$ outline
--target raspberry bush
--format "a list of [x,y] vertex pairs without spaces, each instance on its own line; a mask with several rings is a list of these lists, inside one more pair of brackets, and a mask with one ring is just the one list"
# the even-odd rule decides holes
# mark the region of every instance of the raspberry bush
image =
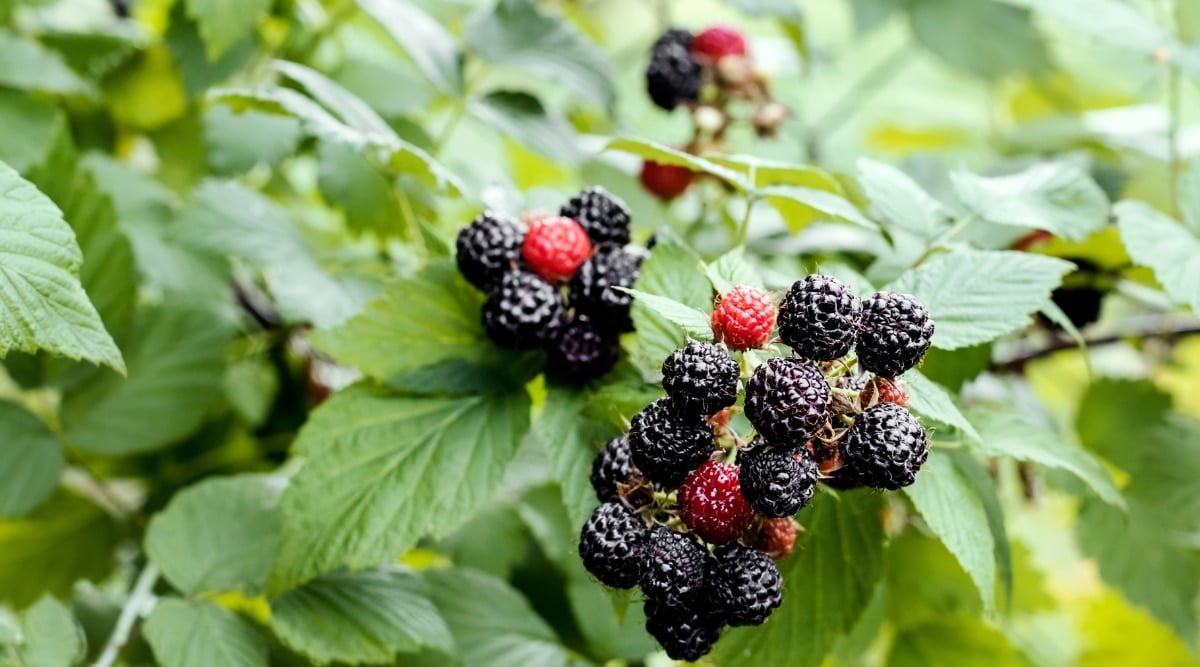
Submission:
[[1200,202],[1194,140],[1200,16],[1187,0],[615,1],[491,0],[10,0],[0,3],[0,663],[0,667],[411,665],[514,667],[695,664],[883,667],[1184,665],[1196,663],[1200,453]]

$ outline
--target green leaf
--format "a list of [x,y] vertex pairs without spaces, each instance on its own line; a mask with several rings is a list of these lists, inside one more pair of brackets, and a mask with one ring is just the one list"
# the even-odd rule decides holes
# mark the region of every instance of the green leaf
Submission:
[[1131,258],[1137,263],[1151,268],[1167,295],[1174,301],[1192,308],[1193,313],[1200,315],[1200,238],[1181,224],[1141,202],[1135,201],[1123,201],[1116,205],[1114,211],[1117,217],[1121,239]]
[[619,291],[627,293],[662,317],[683,328],[689,338],[701,340],[711,340],[713,335],[709,318],[707,314],[700,310],[681,303],[670,298],[647,293],[634,289],[615,287]]
[[329,78],[317,71],[300,64],[281,60],[273,62],[274,69],[280,74],[303,87],[308,94],[336,116],[340,122],[361,133],[372,143],[384,143],[398,139],[394,130],[366,103]]
[[22,91],[0,90],[0,126],[7,128],[0,138],[0,159],[19,172],[26,173],[31,168],[42,164],[47,158],[56,140],[64,136],[68,130],[64,113],[51,103],[36,98]]
[[492,92],[469,103],[468,109],[478,120],[536,152],[553,160],[570,164],[579,164],[584,157],[573,129],[563,117],[549,112],[538,98],[526,92],[501,90]]
[[908,628],[896,637],[887,660],[887,667],[1024,667],[1028,664],[1012,646],[1001,632],[973,618],[959,616],[931,621],[921,625]]
[[126,367],[120,353],[80,283],[82,254],[73,232],[54,203],[9,167],[0,162],[0,279],[0,357],[12,350],[34,352],[40,349],[74,359],[82,359],[107,365],[123,373]]
[[997,177],[981,177],[962,170],[954,173],[950,177],[961,202],[980,218],[991,223],[1048,230],[1058,236],[1072,240],[1081,240],[1107,224],[1108,202],[1103,190],[1080,168],[1064,163],[1039,163],[1019,173]]
[[444,93],[457,93],[463,89],[462,67],[463,57],[456,40],[435,20],[426,14],[412,3],[405,0],[358,0],[358,5],[380,23],[408,54],[428,80]]
[[203,117],[204,135],[209,164],[214,173],[224,175],[245,173],[259,164],[274,166],[294,151],[301,137],[301,125],[295,118],[249,110],[238,113],[223,104],[206,109]]
[[963,414],[945,388],[922,375],[919,371],[913,370],[904,374],[904,379],[908,386],[908,408],[921,415],[956,428],[972,439],[978,441],[981,437],[972,424]]
[[271,602],[270,625],[283,643],[321,665],[336,662],[354,665],[392,663],[397,653],[412,653],[426,647],[449,652],[454,647],[450,631],[427,596],[425,581],[408,571],[393,566],[379,569],[353,573],[341,572],[326,575],[288,592]]
[[478,12],[468,20],[465,30],[466,42],[476,55],[491,63],[514,67],[570,87],[578,95],[605,107],[611,107],[616,97],[613,68],[603,52],[564,19],[540,13],[533,0],[499,0],[491,11]]
[[37,90],[50,93],[67,94],[89,92],[90,86],[68,67],[59,54],[49,50],[38,42],[4,29],[0,29],[0,80],[0,85],[11,88]]
[[1130,447],[1128,443],[1141,442],[1155,426],[1165,424],[1172,403],[1171,396],[1150,382],[1124,379],[1101,378],[1089,385],[1080,402],[1075,425],[1081,444],[1132,475],[1141,474],[1146,463],[1145,449],[1141,447]]
[[[667,237],[660,240],[650,257],[645,260],[635,285],[638,291],[648,294],[665,295],[698,312],[704,312],[712,307],[712,287],[702,271],[702,262],[694,252],[673,238]],[[635,298],[632,308],[632,317],[638,333],[633,355],[634,360],[642,371],[650,376],[658,375],[663,359],[686,342],[680,326],[656,312],[649,304]]]
[[230,49],[252,30],[271,5],[270,0],[186,0],[186,10],[188,15],[195,20],[205,46],[205,51],[209,61],[214,61]]
[[350,229],[360,232],[373,232],[382,237],[395,236],[402,228],[401,206],[391,181],[362,154],[346,145],[327,141],[319,141],[317,150],[318,170],[318,186],[323,197],[332,205],[342,210],[347,225]]
[[175,588],[189,595],[237,590],[251,596],[261,593],[266,584],[279,543],[280,518],[277,506],[284,487],[284,479],[262,475],[243,475],[207,479],[175,494],[166,508],[154,516],[147,530],[145,541],[145,551]]
[[853,11],[855,28],[860,35],[870,32],[881,26],[899,9],[903,7],[907,0],[851,0],[850,4]]
[[267,667],[267,647],[261,635],[250,625],[235,614],[209,601],[187,601],[176,598],[161,599],[143,625],[143,631],[156,659],[165,667]]
[[[991,79],[1015,72],[1037,74],[1049,69],[1049,58],[1046,45],[1034,28],[1028,11],[989,0],[913,0],[908,8],[910,21],[917,41],[951,66]],[[978,26],[987,26],[987,30],[980,30]]]
[[546,449],[554,479],[559,482],[564,503],[573,522],[581,525],[598,502],[589,481],[592,462],[602,444],[614,434],[613,429],[588,418],[583,414],[587,406],[588,395],[576,389],[550,386],[545,404],[534,414],[533,431]]
[[904,490],[929,527],[943,542],[976,584],[986,610],[995,611],[996,572],[993,537],[986,512],[980,499],[949,458],[941,456],[935,450],[917,476],[916,482]]
[[1028,8],[1038,13],[1058,20],[1074,31],[1118,47],[1138,52],[1146,56],[1153,56],[1159,49],[1173,42],[1167,31],[1139,8],[1121,0],[1003,0],[1010,4]]
[[105,510],[72,493],[60,491],[25,517],[0,521],[0,599],[20,608],[32,603],[46,593],[66,597],[77,580],[84,579],[98,581],[111,571],[119,538],[118,526]]
[[758,272],[745,256],[744,248],[737,247],[721,256],[714,262],[706,266],[705,272],[717,293],[723,295],[736,286],[746,286],[764,289],[764,283]]
[[1054,258],[1014,251],[985,251],[963,250],[933,256],[914,270],[907,272],[889,286],[888,290],[912,294],[927,307],[936,326],[932,345],[945,349],[955,349],[989,341],[1014,331],[1029,323],[1031,314],[1037,311],[1049,300],[1051,291],[1060,284],[1063,276],[1075,268],[1073,263]]
[[22,667],[71,667],[83,661],[85,650],[85,637],[70,610],[61,602],[50,596],[44,596],[35,604],[21,613],[20,622],[23,640],[17,650]]
[[[798,538],[794,553],[778,564],[789,587],[782,605],[762,627],[731,629],[715,648],[718,665],[789,665],[793,667],[815,667],[821,664],[837,639],[849,632],[867,607],[884,570],[883,498],[877,494],[850,492],[841,494],[822,494],[797,517],[806,529]],[[850,553],[855,567],[845,567]]]
[[939,227],[943,226],[951,214],[940,202],[930,195],[909,176],[894,166],[861,157],[857,163],[859,182],[876,216],[897,227],[923,238],[931,238]]
[[568,660],[567,650],[559,644],[554,632],[519,593],[501,580],[468,568],[456,568],[449,570],[429,570],[424,575],[430,586],[430,594],[454,636],[462,664],[474,667],[566,667]]
[[[798,186],[774,185],[757,189],[754,194],[764,197],[775,206],[793,231],[798,230],[813,219],[819,219],[821,213],[834,219],[852,223],[868,229],[877,229],[878,225],[867,218],[849,201],[837,194],[821,190]],[[788,204],[799,204],[805,209],[799,218]]]
[[340,392],[314,412],[293,446],[296,454],[305,458],[305,464],[291,481],[282,503],[284,522],[282,547],[272,578],[272,590],[279,591],[345,564],[353,569],[369,567],[403,552],[424,535],[444,536],[489,502],[529,426],[530,401],[523,391],[497,395],[450,398],[431,398],[390,395],[361,386]]
[[664,145],[641,139],[623,137],[611,140],[606,146],[604,150],[615,150],[629,153],[660,164],[684,167],[692,171],[708,174],[718,178],[741,190],[748,189],[747,181],[738,171],[721,165],[714,161],[686,153]]
[[975,491],[987,516],[989,529],[992,533],[994,545],[994,555],[1005,603],[1002,612],[1011,609],[1013,605],[1015,577],[1012,546],[1010,542],[1005,522],[1004,510],[1000,500],[996,482],[982,462],[964,450],[950,450],[942,453],[953,461],[955,467],[970,488]]
[[4,443],[0,450],[0,516],[19,516],[35,508],[53,493],[65,464],[63,452],[55,436],[45,424],[35,416],[16,404],[0,401],[0,443]]
[[839,181],[832,174],[815,166],[777,161],[744,154],[730,155],[715,154],[708,158],[712,162],[742,174],[748,188],[763,188],[771,186],[798,186],[813,190],[818,190],[841,194],[842,188]]
[[118,455],[154,450],[168,445],[186,436],[198,427],[209,409],[220,397],[226,350],[232,332],[206,312],[179,307],[155,307],[138,312],[126,347],[130,374],[125,378],[106,373],[98,374],[65,395],[59,415],[64,435],[71,446],[94,452]]
[[[1177,190],[1179,198],[1178,204],[1183,220],[1195,234],[1200,234],[1200,160],[1193,160],[1177,179]],[[1197,17],[1200,18],[1200,5],[1194,5]]]

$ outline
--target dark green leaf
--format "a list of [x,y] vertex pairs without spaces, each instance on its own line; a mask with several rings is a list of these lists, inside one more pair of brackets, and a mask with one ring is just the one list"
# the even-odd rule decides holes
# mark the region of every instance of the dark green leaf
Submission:
[[[635,286],[641,292],[658,295],[670,295],[673,300],[700,313],[712,308],[712,287],[702,271],[702,262],[694,252],[674,239],[664,238],[655,248],[652,254],[644,263]],[[680,326],[656,312],[650,305],[635,298],[632,309],[632,316],[638,334],[633,358],[642,371],[652,376],[658,373],[663,361],[671,352],[685,344],[685,337]]]
[[553,387],[548,390],[546,403],[536,415],[533,425],[534,431],[545,447],[555,479],[559,482],[564,503],[572,520],[581,524],[598,502],[589,481],[592,462],[607,436],[614,435],[612,429],[585,417],[583,413],[588,397],[579,390]]
[[651,294],[634,289],[615,288],[631,295],[638,301],[662,317],[683,328],[688,337],[700,340],[711,340],[713,335],[708,315],[701,310],[688,306],[668,297]]
[[58,485],[59,476],[64,466],[64,455],[56,437],[44,423],[35,416],[14,403],[0,402],[0,465],[0,516],[19,516],[31,510],[47,499]]

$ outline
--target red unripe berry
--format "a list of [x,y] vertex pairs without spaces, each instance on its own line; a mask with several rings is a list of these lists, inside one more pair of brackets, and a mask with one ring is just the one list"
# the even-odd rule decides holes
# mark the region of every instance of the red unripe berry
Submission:
[[700,60],[708,59],[714,62],[726,56],[746,56],[748,51],[745,37],[741,30],[729,25],[714,25],[695,35],[691,45],[691,53]]
[[639,179],[645,189],[653,195],[664,201],[669,201],[683,194],[691,185],[694,175],[692,171],[684,167],[659,163],[647,160],[643,162]]
[[784,518],[766,519],[762,521],[752,546],[777,560],[789,555],[793,550],[797,535],[797,525],[793,519],[789,517]]
[[702,538],[712,544],[723,544],[736,540],[748,526],[753,516],[753,511],[742,495],[739,483],[739,468],[735,465],[710,460],[690,474],[679,489],[677,498],[680,517],[686,525]]
[[763,347],[769,340],[776,320],[776,308],[764,291],[753,287],[737,285],[720,298],[711,317],[711,325],[717,340],[723,342],[730,348],[736,350],[744,350]]
[[592,245],[585,230],[573,219],[561,217],[544,217],[534,223],[525,236],[522,247],[522,256],[533,271],[548,281],[553,282],[566,281],[573,277],[578,269],[592,254]]
[[860,404],[864,409],[883,402],[892,403],[903,407],[907,405],[908,396],[907,392],[899,382],[881,377],[874,377],[866,384],[860,394],[859,399]]

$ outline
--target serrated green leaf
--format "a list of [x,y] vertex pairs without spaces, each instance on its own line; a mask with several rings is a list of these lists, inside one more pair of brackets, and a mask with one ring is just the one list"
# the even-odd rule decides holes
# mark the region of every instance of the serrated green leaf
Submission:
[[59,477],[65,465],[64,455],[56,437],[43,422],[20,406],[6,402],[0,402],[0,463],[0,517],[19,516],[31,510],[47,499],[58,485]]
[[436,21],[410,2],[403,0],[358,0],[358,5],[380,23],[408,54],[428,80],[444,93],[456,93],[463,89],[462,65],[463,56],[455,39]]
[[[849,222],[868,229],[879,229],[877,225],[866,217],[849,201],[834,193],[800,186],[774,185],[760,188],[755,191],[756,196],[762,196],[779,209],[780,213],[794,232],[822,213],[836,220]],[[812,210],[797,218],[787,205],[781,205],[781,201],[787,203],[800,205]]]
[[267,647],[261,635],[250,625],[235,614],[209,601],[188,601],[170,597],[159,601],[143,626],[144,634],[158,661],[164,667],[267,667]]
[[258,21],[267,11],[271,4],[270,0],[187,0],[185,5],[188,16],[195,20],[205,46],[205,51],[209,61],[216,60],[236,44],[255,27]]
[[107,373],[96,375],[64,396],[60,414],[62,429],[69,445],[93,452],[117,455],[148,451],[168,445],[187,435],[199,426],[207,411],[220,396],[226,350],[232,331],[205,312],[181,307],[155,307],[138,312],[126,347],[130,374],[124,378]]
[[237,590],[251,596],[260,594],[266,584],[279,542],[280,518],[277,506],[284,487],[284,479],[262,475],[245,475],[232,477],[210,478],[176,493],[166,508],[154,516],[147,530],[145,541],[146,553],[176,589],[189,595]]
[[982,219],[992,223],[1047,230],[1066,239],[1081,240],[1105,225],[1108,217],[1108,201],[1102,189],[1082,170],[1069,163],[1038,163],[1020,173],[997,177],[982,177],[963,171],[952,173],[951,179],[959,199],[971,211]]
[[412,653],[426,647],[448,652],[454,647],[450,631],[427,596],[425,581],[412,573],[396,566],[352,573],[340,572],[322,576],[271,601],[270,625],[284,644],[321,665],[335,662],[354,665],[392,663],[397,653]]
[[[991,79],[1017,72],[1036,74],[1049,68],[1049,57],[1046,45],[1034,28],[1028,11],[989,0],[915,0],[907,7],[914,35],[919,43],[951,66]],[[989,26],[987,30],[978,30],[983,25]]]
[[320,140],[317,151],[318,169],[318,186],[323,197],[332,205],[342,210],[348,228],[360,232],[372,232],[384,238],[396,235],[402,231],[402,219],[401,206],[392,182],[361,153],[343,144]]
[[23,639],[16,651],[20,658],[20,665],[24,667],[71,667],[77,664],[84,658],[85,636],[69,609],[61,602],[50,596],[46,596],[20,614],[20,623]]
[[478,120],[520,143],[524,146],[550,159],[569,164],[578,164],[584,157],[574,130],[564,118],[547,110],[539,99],[526,92],[501,90],[492,92],[469,103],[468,109]]
[[1013,604],[1015,578],[1012,546],[1010,542],[1005,522],[1005,514],[996,483],[983,463],[965,450],[950,450],[941,453],[953,461],[955,467],[970,488],[975,492],[981,503],[987,517],[989,529],[993,535],[995,561],[1004,603],[1001,611],[1008,611]]
[[304,88],[310,96],[321,104],[347,126],[361,133],[372,143],[384,143],[398,138],[395,132],[369,105],[323,74],[303,65],[289,61],[277,60],[272,64],[275,71]]
[[747,180],[740,174],[734,170],[702,157],[697,156],[651,141],[628,137],[612,139],[605,147],[605,150],[614,150],[630,153],[660,164],[684,167],[693,171],[707,174],[717,177],[741,190],[747,189]]
[[61,94],[83,93],[89,91],[90,86],[67,66],[59,54],[49,50],[36,41],[4,29],[0,29],[0,70],[0,85],[20,89],[28,89]]
[[1081,444],[1127,472],[1136,476],[1142,472],[1147,461],[1144,448],[1130,447],[1129,443],[1141,441],[1155,426],[1164,424],[1172,404],[1171,396],[1150,382],[1125,379],[1101,378],[1089,385],[1080,402],[1075,424]]
[[[643,264],[635,286],[638,291],[648,294],[665,294],[688,308],[703,312],[712,307],[712,287],[702,271],[702,262],[696,254],[677,240],[668,237],[661,240]],[[685,343],[686,338],[680,326],[659,314],[648,304],[635,299],[631,311],[636,330],[636,346],[633,350],[633,359],[643,373],[653,376],[657,374],[665,357]]]
[[[761,628],[740,628],[729,630],[715,648],[717,663],[723,665],[790,665],[794,667],[815,667],[821,664],[837,638],[849,632],[866,608],[883,573],[885,539],[882,522],[883,501],[880,495],[861,492],[851,492],[838,495],[822,494],[797,518],[807,529],[799,536],[794,553],[779,563],[785,581],[798,587],[784,596],[782,605]],[[847,554],[853,554],[854,568],[846,568]]]
[[972,618],[964,617],[953,617],[934,621],[907,629],[896,637],[887,660],[887,667],[1024,667],[1027,663],[1000,631]]
[[876,215],[892,225],[923,238],[931,238],[950,216],[950,212],[937,200],[930,195],[908,175],[893,166],[865,158],[860,158],[857,163],[860,184]]
[[963,414],[945,388],[929,379],[915,369],[904,374],[903,378],[908,385],[908,408],[921,415],[956,428],[972,439],[979,440],[980,436],[972,424]]
[[1135,201],[1124,201],[1117,204],[1114,208],[1122,241],[1131,258],[1139,264],[1150,267],[1166,293],[1174,302],[1189,306],[1196,314],[1200,315],[1200,238],[1183,225],[1141,202]]
[[223,105],[217,105],[206,109],[203,117],[204,139],[207,149],[209,164],[215,174],[227,175],[244,173],[259,164],[274,166],[294,151],[301,137],[301,125],[295,118],[249,110],[238,113]]
[[744,248],[737,247],[721,256],[714,262],[707,265],[705,272],[717,293],[724,294],[734,287],[740,285],[764,289],[764,284],[758,272],[746,258]]
[[614,435],[611,428],[587,418],[583,415],[589,397],[579,390],[552,386],[548,388],[547,401],[535,415],[533,429],[546,450],[554,477],[560,485],[563,501],[573,522],[581,524],[598,502],[589,481],[592,462],[607,437]]
[[936,326],[932,345],[945,349],[954,349],[990,341],[1020,328],[1030,322],[1030,315],[1040,309],[1049,299],[1052,290],[1060,284],[1063,276],[1074,269],[1075,264],[1063,260],[1021,252],[963,250],[933,256],[917,268],[904,274],[889,286],[888,290],[912,294],[927,307]]
[[683,328],[689,338],[701,340],[711,340],[713,335],[708,315],[699,309],[688,306],[670,298],[647,293],[634,289],[615,287],[613,289],[632,295],[637,300],[664,318]]
[[18,172],[25,173],[31,168],[41,164],[48,156],[57,137],[62,136],[67,130],[65,114],[51,103],[36,98],[23,91],[9,90],[0,90],[0,125],[7,129],[0,137],[0,159]]
[[529,427],[529,397],[522,391],[495,395],[452,398],[432,398],[390,395],[361,386],[340,392],[316,411],[302,430],[294,446],[295,454],[305,457],[305,464],[295,476],[283,498],[284,531],[280,553],[272,577],[272,590],[279,591],[344,565],[357,570],[397,556],[425,535],[446,535],[488,502]]

